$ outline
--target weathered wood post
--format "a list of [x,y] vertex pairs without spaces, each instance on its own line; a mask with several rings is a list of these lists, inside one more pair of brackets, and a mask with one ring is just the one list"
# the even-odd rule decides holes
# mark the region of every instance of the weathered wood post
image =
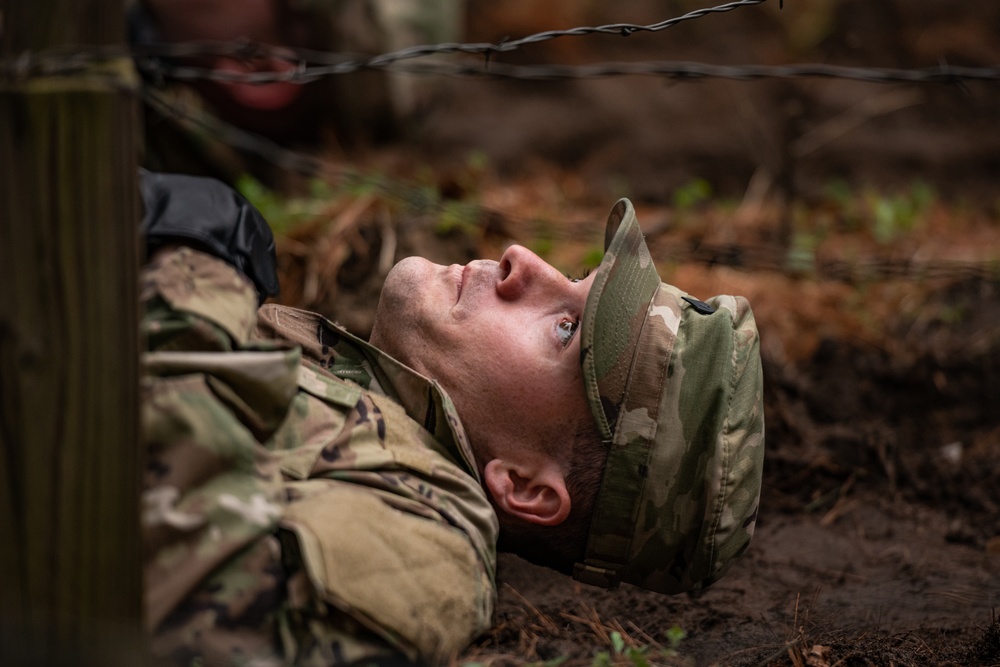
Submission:
[[37,70],[28,56],[54,46],[124,44],[123,0],[0,0],[0,293],[0,665],[132,665],[144,663],[138,507],[139,483],[138,447],[137,215],[136,167],[140,140],[137,103],[127,89],[135,84],[132,63],[124,58],[78,72],[53,75]]

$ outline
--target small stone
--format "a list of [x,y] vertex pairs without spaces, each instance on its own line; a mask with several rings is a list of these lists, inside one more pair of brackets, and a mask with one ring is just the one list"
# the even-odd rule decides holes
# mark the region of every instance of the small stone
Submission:
[[961,464],[963,455],[963,444],[960,442],[953,442],[940,447],[939,452],[943,459],[953,466],[957,467]]

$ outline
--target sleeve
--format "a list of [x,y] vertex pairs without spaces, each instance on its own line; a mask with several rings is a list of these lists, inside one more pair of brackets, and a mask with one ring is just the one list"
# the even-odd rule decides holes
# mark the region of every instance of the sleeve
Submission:
[[256,323],[257,307],[254,289],[248,279],[219,259],[187,247],[181,247],[157,254],[142,270],[140,295],[144,306],[142,328],[148,350],[232,351],[246,344]]
[[296,390],[298,350],[255,349],[244,346],[256,319],[256,296],[249,280],[221,260],[186,247],[162,252],[143,269],[141,292],[145,307],[142,325],[147,338],[141,404],[141,444],[144,462],[141,507],[145,605],[154,665],[230,665],[253,659],[262,664],[281,664],[277,612],[287,584],[276,534],[283,505],[281,478],[272,456],[262,443],[283,419]]

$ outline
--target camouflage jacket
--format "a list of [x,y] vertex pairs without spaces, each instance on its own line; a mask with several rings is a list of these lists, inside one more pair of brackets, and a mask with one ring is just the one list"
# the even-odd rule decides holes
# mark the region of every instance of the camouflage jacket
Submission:
[[162,256],[144,270],[142,290],[146,305],[142,427],[146,458],[143,493],[143,527],[147,617],[157,664],[224,665],[345,664],[398,657],[428,663],[440,662],[463,648],[492,623],[497,520],[481,488],[467,439],[449,397],[436,385],[315,314],[268,304],[258,311],[251,284],[221,261],[185,248]]

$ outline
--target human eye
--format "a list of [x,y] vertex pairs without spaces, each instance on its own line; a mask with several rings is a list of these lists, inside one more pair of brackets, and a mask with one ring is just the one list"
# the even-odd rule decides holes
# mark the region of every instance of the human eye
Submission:
[[579,319],[562,319],[557,326],[557,332],[560,342],[563,347],[567,347],[570,343],[579,325]]
[[575,277],[565,273],[567,279],[574,284],[583,280],[589,275],[590,271],[589,268],[583,272],[583,275],[579,277]]

